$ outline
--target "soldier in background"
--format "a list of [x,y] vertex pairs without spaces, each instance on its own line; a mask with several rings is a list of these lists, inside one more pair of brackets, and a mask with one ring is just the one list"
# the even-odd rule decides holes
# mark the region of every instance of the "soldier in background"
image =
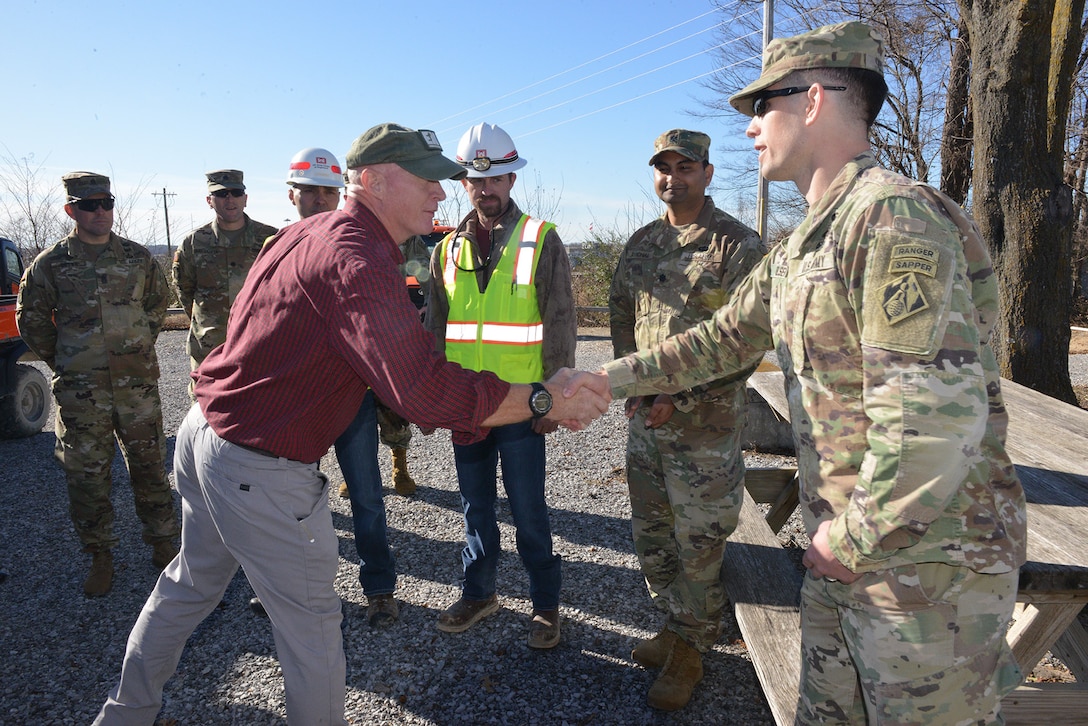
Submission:
[[62,176],[67,198],[64,210],[75,222],[73,233],[39,255],[24,272],[15,314],[22,339],[54,372],[52,383],[56,404],[56,456],[66,473],[71,517],[85,552],[93,554],[90,572],[82,586],[87,597],[103,596],[110,591],[114,574],[112,549],[119,541],[113,532],[114,513],[110,498],[115,435],[128,466],[137,514],[143,525],[143,539],[152,546],[152,563],[160,571],[174,558],[179,527],[165,468],[165,443],[158,386],[159,370],[155,346],[168,302],[168,289],[165,277],[145,247],[112,233],[114,201],[108,177],[89,172],[73,172]]
[[251,220],[244,212],[247,201],[242,171],[226,169],[206,173],[208,190],[207,203],[215,212],[215,220],[193,231],[182,241],[173,261],[172,274],[181,304],[191,319],[187,348],[194,372],[211,350],[224,342],[229,310],[265,240],[277,232],[276,228]]
[[[653,602],[667,617],[660,634],[635,646],[631,657],[644,667],[663,669],[647,695],[649,706],[667,711],[684,707],[702,676],[702,655],[712,648],[720,633],[725,600],[720,574],[726,541],[737,525],[743,494],[744,466],[741,442],[745,421],[746,379],[755,367],[673,394],[629,398],[626,407],[629,425],[626,469],[631,501],[634,544]],[[674,129],[656,138],[652,158],[654,190],[667,207],[663,216],[633,233],[619,258],[609,296],[611,334],[616,358],[648,348],[713,316],[764,254],[758,234],[718,208],[705,192],[715,172],[709,160],[710,137],[697,131]]]

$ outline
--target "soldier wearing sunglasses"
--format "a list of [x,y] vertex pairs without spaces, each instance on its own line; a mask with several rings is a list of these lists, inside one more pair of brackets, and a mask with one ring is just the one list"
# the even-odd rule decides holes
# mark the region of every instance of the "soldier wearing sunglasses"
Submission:
[[182,306],[190,317],[191,323],[187,347],[194,371],[211,350],[224,342],[229,310],[265,240],[277,232],[275,228],[250,219],[244,212],[248,197],[241,170],[223,169],[206,173],[208,189],[207,203],[216,214],[215,220],[195,230],[185,238],[175,255],[172,273]]
[[127,463],[144,541],[153,546],[152,563],[160,571],[176,556],[179,528],[164,464],[165,453],[155,345],[168,302],[167,281],[146,247],[112,233],[115,202],[108,177],[89,172],[75,172],[62,176],[67,195],[65,211],[76,223],[70,235],[39,255],[23,274],[16,315],[21,335],[31,349],[53,369],[53,391],[56,401],[56,457],[66,473],[71,517],[85,552],[92,554],[91,569],[82,587],[87,597],[105,596],[111,589],[114,574],[112,550],[120,541],[113,531],[113,510],[110,498],[115,435]]

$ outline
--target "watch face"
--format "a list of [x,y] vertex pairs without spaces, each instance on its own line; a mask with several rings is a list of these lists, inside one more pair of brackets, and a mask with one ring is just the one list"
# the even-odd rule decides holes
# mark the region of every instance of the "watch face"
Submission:
[[546,389],[539,389],[534,391],[530,398],[530,406],[533,411],[539,415],[543,415],[550,411],[552,404],[552,396]]

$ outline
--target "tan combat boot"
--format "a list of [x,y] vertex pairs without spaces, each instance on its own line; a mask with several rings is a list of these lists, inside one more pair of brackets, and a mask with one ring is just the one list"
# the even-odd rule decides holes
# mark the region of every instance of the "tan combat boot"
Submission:
[[660,633],[649,639],[640,641],[631,652],[632,659],[637,663],[645,668],[659,668],[663,667],[678,637],[676,633],[664,627]]
[[391,450],[392,454],[392,469],[395,491],[402,496],[412,496],[418,487],[408,472],[407,463],[407,449],[398,447]]
[[90,598],[104,596],[111,591],[114,572],[111,550],[102,550],[93,553],[93,557],[90,572],[83,584],[84,595]]
[[683,708],[690,700],[695,686],[703,679],[702,655],[678,636],[660,675],[648,691],[647,704],[657,710],[673,711]]

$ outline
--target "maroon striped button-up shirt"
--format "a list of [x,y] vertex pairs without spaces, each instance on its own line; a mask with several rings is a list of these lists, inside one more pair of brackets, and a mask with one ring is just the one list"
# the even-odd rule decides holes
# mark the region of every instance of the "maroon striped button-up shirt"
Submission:
[[421,326],[417,312],[404,292],[404,278],[397,270],[402,255],[386,229],[365,205],[349,197],[344,209],[317,215],[289,226],[268,242],[252,267],[230,313],[226,342],[211,352],[194,374],[196,398],[213,430],[223,439],[298,461],[317,462],[356,415],[368,386],[390,407],[419,426],[452,428],[456,443],[470,443],[483,437],[480,422],[495,412],[510,387],[492,374],[467,371],[435,352],[434,337]]

